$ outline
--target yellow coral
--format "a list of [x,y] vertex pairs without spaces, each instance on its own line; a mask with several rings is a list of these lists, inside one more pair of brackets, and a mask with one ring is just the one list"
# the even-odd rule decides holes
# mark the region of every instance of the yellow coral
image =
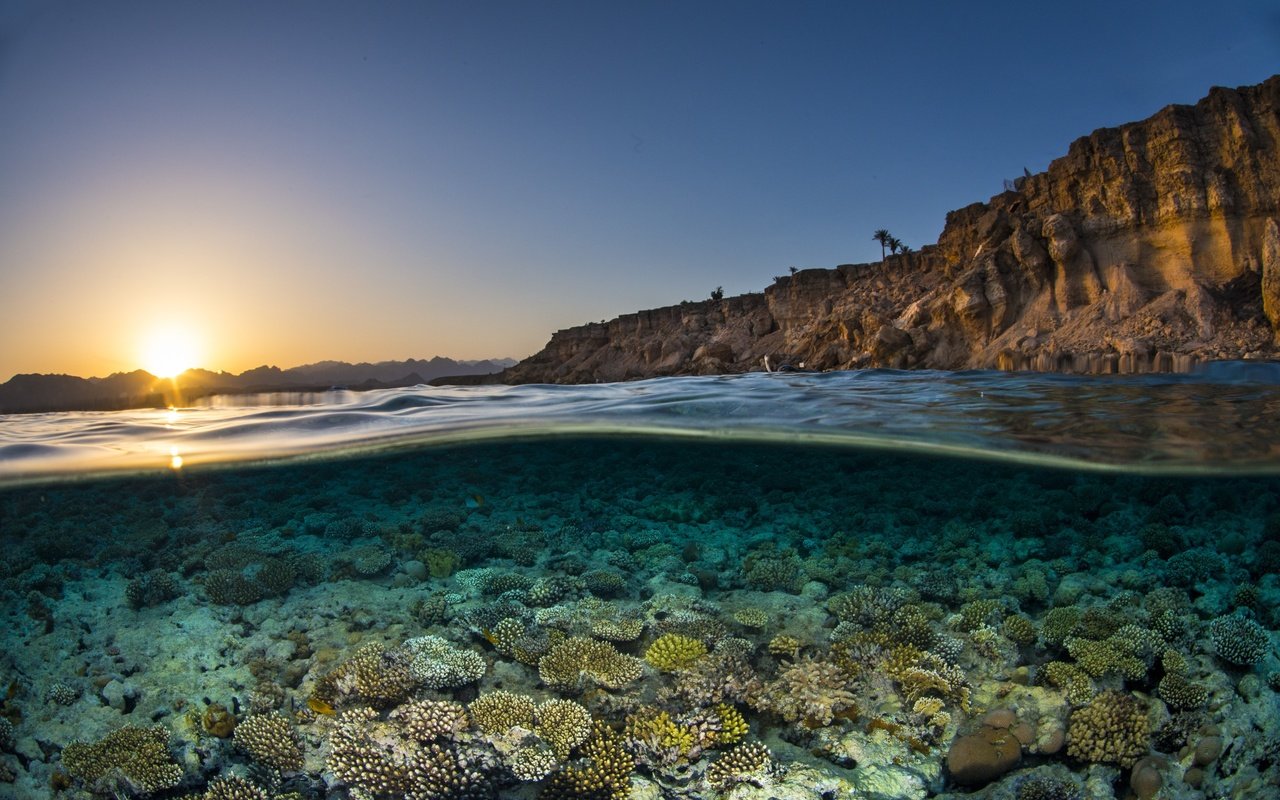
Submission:
[[583,798],[596,798],[600,800],[624,800],[631,795],[630,776],[635,767],[635,761],[625,748],[620,738],[603,723],[597,721],[593,726],[591,736],[582,747],[583,764],[570,766],[551,775],[539,796],[540,800],[579,800]]
[[713,711],[720,724],[720,729],[716,736],[716,744],[733,744],[744,738],[749,731],[749,726],[743,715],[734,707],[726,703],[721,703],[714,706]]
[[645,653],[645,660],[651,665],[662,672],[669,672],[688,667],[707,654],[707,648],[700,640],[674,633],[669,633],[661,636],[652,643]]
[[591,731],[592,718],[587,709],[574,701],[562,699],[551,699],[538,706],[536,713],[537,724],[534,731],[549,744],[557,758],[564,759],[568,757],[572,749],[586,740]]
[[786,635],[779,635],[772,638],[768,644],[768,651],[774,655],[794,658],[798,653],[802,645],[800,641],[794,637]]
[[681,754],[687,754],[694,746],[696,742],[695,733],[688,728],[677,724],[666,711],[652,708],[644,708],[626,718],[624,729],[625,738],[634,742],[648,743],[660,748],[675,750]]
[[548,686],[560,688],[584,688],[584,681],[588,680],[607,688],[615,689],[640,678],[643,673],[639,660],[621,653],[611,644],[584,637],[571,637],[556,642],[538,662],[539,675]]
[[915,701],[913,708],[913,713],[919,714],[925,716],[931,716],[937,713],[943,709],[944,703],[942,699],[937,697],[921,697]]
[[768,624],[768,615],[763,610],[752,607],[748,607],[737,610],[733,615],[734,620],[745,627],[755,629],[762,629]]
[[535,709],[534,702],[531,698],[504,690],[497,690],[479,696],[467,706],[474,721],[485,732],[492,735],[501,734],[516,726],[532,728]]
[[449,577],[461,563],[461,557],[453,550],[445,548],[426,548],[419,553],[419,558],[427,567],[432,578],[441,579]]

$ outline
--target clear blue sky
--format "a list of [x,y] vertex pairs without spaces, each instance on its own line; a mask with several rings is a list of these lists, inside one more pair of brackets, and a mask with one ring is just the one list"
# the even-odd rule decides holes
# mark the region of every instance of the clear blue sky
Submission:
[[100,374],[139,367],[140,349],[157,330],[193,337],[203,365],[237,371],[262,363],[529,355],[558,328],[687,299],[759,290],[788,269],[879,259],[871,231],[882,226],[915,247],[935,241],[947,211],[1000,192],[1002,179],[1043,169],[1078,136],[1201,98],[1211,86],[1257,83],[1280,69],[1280,7],[1270,2],[1130,2],[1028,3],[586,2],[572,3],[0,2],[0,380],[26,370]]

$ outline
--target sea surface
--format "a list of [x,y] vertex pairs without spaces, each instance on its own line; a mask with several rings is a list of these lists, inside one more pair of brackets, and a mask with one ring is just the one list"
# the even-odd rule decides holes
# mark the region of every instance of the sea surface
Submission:
[[0,797],[345,798],[1097,798],[1280,798],[1280,364],[1221,362],[1192,375],[1083,377],[982,372],[780,373],[580,386],[462,387],[211,398],[195,408],[0,416]]

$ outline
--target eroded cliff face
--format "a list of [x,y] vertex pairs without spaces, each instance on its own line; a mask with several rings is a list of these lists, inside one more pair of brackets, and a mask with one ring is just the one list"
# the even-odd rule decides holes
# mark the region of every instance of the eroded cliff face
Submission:
[[1077,141],[1044,172],[1019,181],[1017,189],[950,213],[938,244],[876,264],[807,270],[779,279],[762,293],[656,309],[557,332],[542,351],[503,373],[504,382],[594,382],[680,374],[732,373],[783,365],[820,369],[871,367],[1031,369],[1086,372],[1174,371],[1211,359],[1275,357],[1280,326],[1280,75],[1259,85],[1235,89],[1215,88],[1195,106],[1169,106],[1145,121],[1097,131]]

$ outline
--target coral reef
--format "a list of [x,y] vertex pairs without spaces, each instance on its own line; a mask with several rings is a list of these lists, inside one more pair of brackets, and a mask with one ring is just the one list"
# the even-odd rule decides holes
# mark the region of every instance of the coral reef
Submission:
[[1147,753],[1150,730],[1147,709],[1130,694],[1105,690],[1090,703],[1072,713],[1067,736],[1068,754],[1075,758],[1092,763],[1114,763],[1128,768],[1140,757]]
[[169,731],[162,725],[143,727],[128,725],[114,731],[96,743],[71,742],[62,750],[62,763],[70,775],[81,780],[93,790],[107,793],[130,792],[144,796],[177,786],[183,778],[183,771],[168,752]]
[[303,762],[302,744],[295,728],[286,718],[277,713],[250,715],[236,726],[233,735],[235,743],[259,763],[282,772],[300,770]]
[[622,654],[611,644],[584,637],[571,637],[552,646],[538,662],[539,675],[548,686],[562,689],[581,690],[589,683],[612,689],[617,689],[640,678],[642,674],[641,662],[633,657]]

